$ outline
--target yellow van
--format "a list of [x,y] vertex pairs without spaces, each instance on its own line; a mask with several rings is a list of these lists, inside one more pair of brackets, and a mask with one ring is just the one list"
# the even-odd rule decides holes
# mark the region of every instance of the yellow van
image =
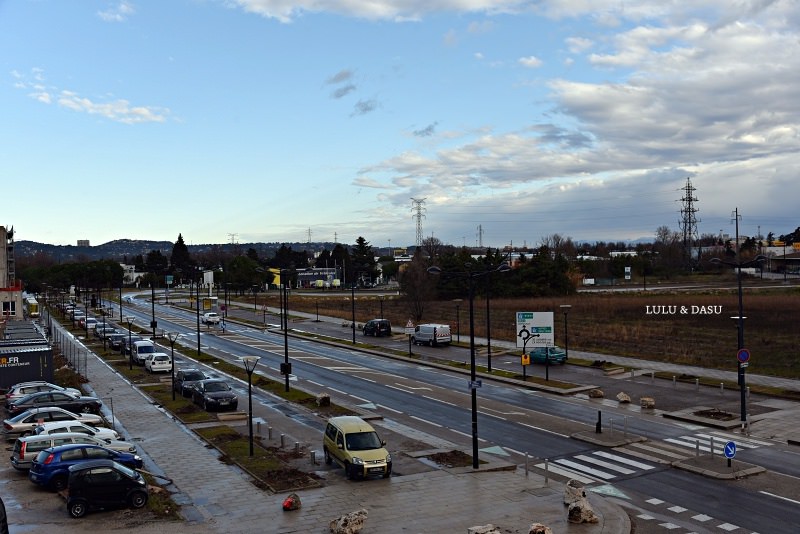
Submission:
[[328,419],[324,435],[323,443],[325,462],[329,465],[335,462],[344,468],[346,476],[350,479],[355,479],[375,476],[390,477],[392,468],[392,458],[385,447],[386,442],[380,439],[374,428],[358,416],[341,416]]

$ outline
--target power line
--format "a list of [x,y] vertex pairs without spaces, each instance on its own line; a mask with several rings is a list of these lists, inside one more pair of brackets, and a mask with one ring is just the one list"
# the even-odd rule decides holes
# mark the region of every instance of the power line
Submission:
[[423,240],[422,219],[425,215],[424,214],[425,209],[424,204],[425,198],[419,199],[411,198],[412,202],[412,212],[414,212],[413,216],[416,220],[416,246],[421,248]]

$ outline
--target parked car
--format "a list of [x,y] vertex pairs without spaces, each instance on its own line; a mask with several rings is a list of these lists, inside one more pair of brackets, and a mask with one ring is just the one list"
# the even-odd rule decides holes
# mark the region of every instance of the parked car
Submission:
[[115,430],[103,427],[99,427],[76,421],[65,421],[61,422],[47,422],[37,426],[34,430],[34,435],[51,434],[71,432],[78,432],[93,436],[102,439],[119,440],[120,436]]
[[381,476],[386,479],[391,475],[392,467],[392,460],[391,456],[385,447],[386,443],[380,439],[374,428],[358,416],[340,416],[329,419],[323,437],[323,447],[325,462],[329,465],[335,462],[344,468],[346,476],[351,479],[362,478],[370,476]]
[[362,329],[364,336],[372,336],[376,337],[383,336],[391,336],[391,325],[389,320],[385,319],[372,319],[365,323]]
[[148,500],[148,491],[145,479],[140,473],[112,460],[101,459],[87,461],[70,466],[68,470],[68,490],[67,509],[72,518],[82,518],[89,510],[112,508],[128,505],[133,508],[138,509],[144,507]]
[[141,340],[133,342],[132,354],[134,362],[140,365],[144,365],[145,359],[157,351],[153,342],[149,340]]
[[39,485],[58,491],[66,489],[68,480],[68,470],[70,466],[89,460],[106,459],[115,461],[132,469],[141,468],[143,464],[142,458],[135,454],[116,451],[100,446],[88,444],[69,444],[45,449],[39,453],[30,466],[28,476],[29,480]]
[[198,369],[190,368],[192,369],[180,369],[175,372],[175,380],[173,386],[175,391],[179,391],[184,397],[190,397],[192,394],[192,388],[195,383],[209,378],[205,373]]
[[62,421],[78,421],[93,425],[101,425],[105,423],[103,416],[96,414],[77,414],[59,407],[40,407],[26,410],[10,418],[3,421],[3,425],[2,432],[7,440],[11,440],[19,436],[24,436],[32,434],[35,429],[41,422]]
[[99,413],[102,404],[100,400],[95,397],[76,395],[60,391],[48,391],[33,393],[13,401],[8,406],[8,410],[11,415],[15,415],[27,409],[48,406],[57,406],[73,412],[88,413]]
[[89,444],[102,446],[114,450],[122,452],[136,453],[136,447],[127,441],[103,439],[81,433],[72,432],[70,433],[61,433],[34,435],[17,438],[14,444],[10,460],[13,467],[18,470],[28,470],[33,459],[43,450],[52,447],[69,444]]
[[89,330],[93,330],[98,323],[97,319],[90,317],[82,317],[79,321],[79,327]]
[[125,341],[127,339],[127,335],[123,333],[116,332],[109,335],[108,337],[108,341],[112,349],[121,351]]
[[172,371],[172,362],[171,358],[168,354],[159,352],[149,355],[144,364],[146,370],[151,373],[158,372],[166,372],[168,373]]
[[8,521],[7,515],[4,503],[1,496],[0,498],[0,534],[9,534],[9,530]]
[[140,341],[145,339],[141,336],[137,335],[126,335],[124,339],[124,345],[123,354],[132,354],[132,349],[133,343]]
[[553,346],[555,347],[537,347],[530,349],[529,353],[531,361],[531,363],[546,364],[549,357],[549,364],[564,364],[566,360],[566,354],[564,350],[559,347]]
[[236,410],[238,406],[238,397],[227,382],[221,379],[205,379],[195,383],[192,388],[192,398],[193,402],[203,407],[206,411],[227,409]]
[[6,400],[5,404],[7,408],[11,401],[21,398],[33,393],[48,391],[59,391],[81,396],[82,392],[73,388],[67,388],[43,381],[32,381],[19,383],[12,386],[8,390],[5,395]]

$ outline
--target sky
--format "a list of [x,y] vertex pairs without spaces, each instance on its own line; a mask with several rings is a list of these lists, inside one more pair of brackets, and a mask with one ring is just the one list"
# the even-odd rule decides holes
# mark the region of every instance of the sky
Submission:
[[678,231],[685,198],[693,198],[698,234],[735,234],[734,213],[738,209],[740,235],[785,234],[800,226],[800,31],[800,11],[795,0],[487,0],[0,0],[0,224],[15,229],[15,238],[67,246],[85,238],[94,246],[117,239],[176,240],[180,233],[187,244],[273,242],[335,242],[351,245],[361,236],[374,247],[413,247],[419,235],[458,246],[536,246],[553,233],[577,242],[653,240],[660,226]]

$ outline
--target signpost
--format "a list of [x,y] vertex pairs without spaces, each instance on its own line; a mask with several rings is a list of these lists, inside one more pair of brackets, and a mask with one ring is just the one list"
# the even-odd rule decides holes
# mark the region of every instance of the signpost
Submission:
[[412,344],[411,340],[412,336],[415,332],[415,326],[412,320],[410,319],[406,322],[405,331],[408,337],[409,349],[409,355],[412,355]]
[[517,340],[517,348],[525,348],[526,345],[550,347],[554,346],[554,316],[553,312],[516,312],[516,331],[520,333],[523,329],[530,333],[527,341],[518,335]]
[[727,459],[727,463],[728,467],[731,467],[731,460],[735,457],[736,451],[736,445],[734,441],[730,441],[725,444],[724,449],[724,454]]

